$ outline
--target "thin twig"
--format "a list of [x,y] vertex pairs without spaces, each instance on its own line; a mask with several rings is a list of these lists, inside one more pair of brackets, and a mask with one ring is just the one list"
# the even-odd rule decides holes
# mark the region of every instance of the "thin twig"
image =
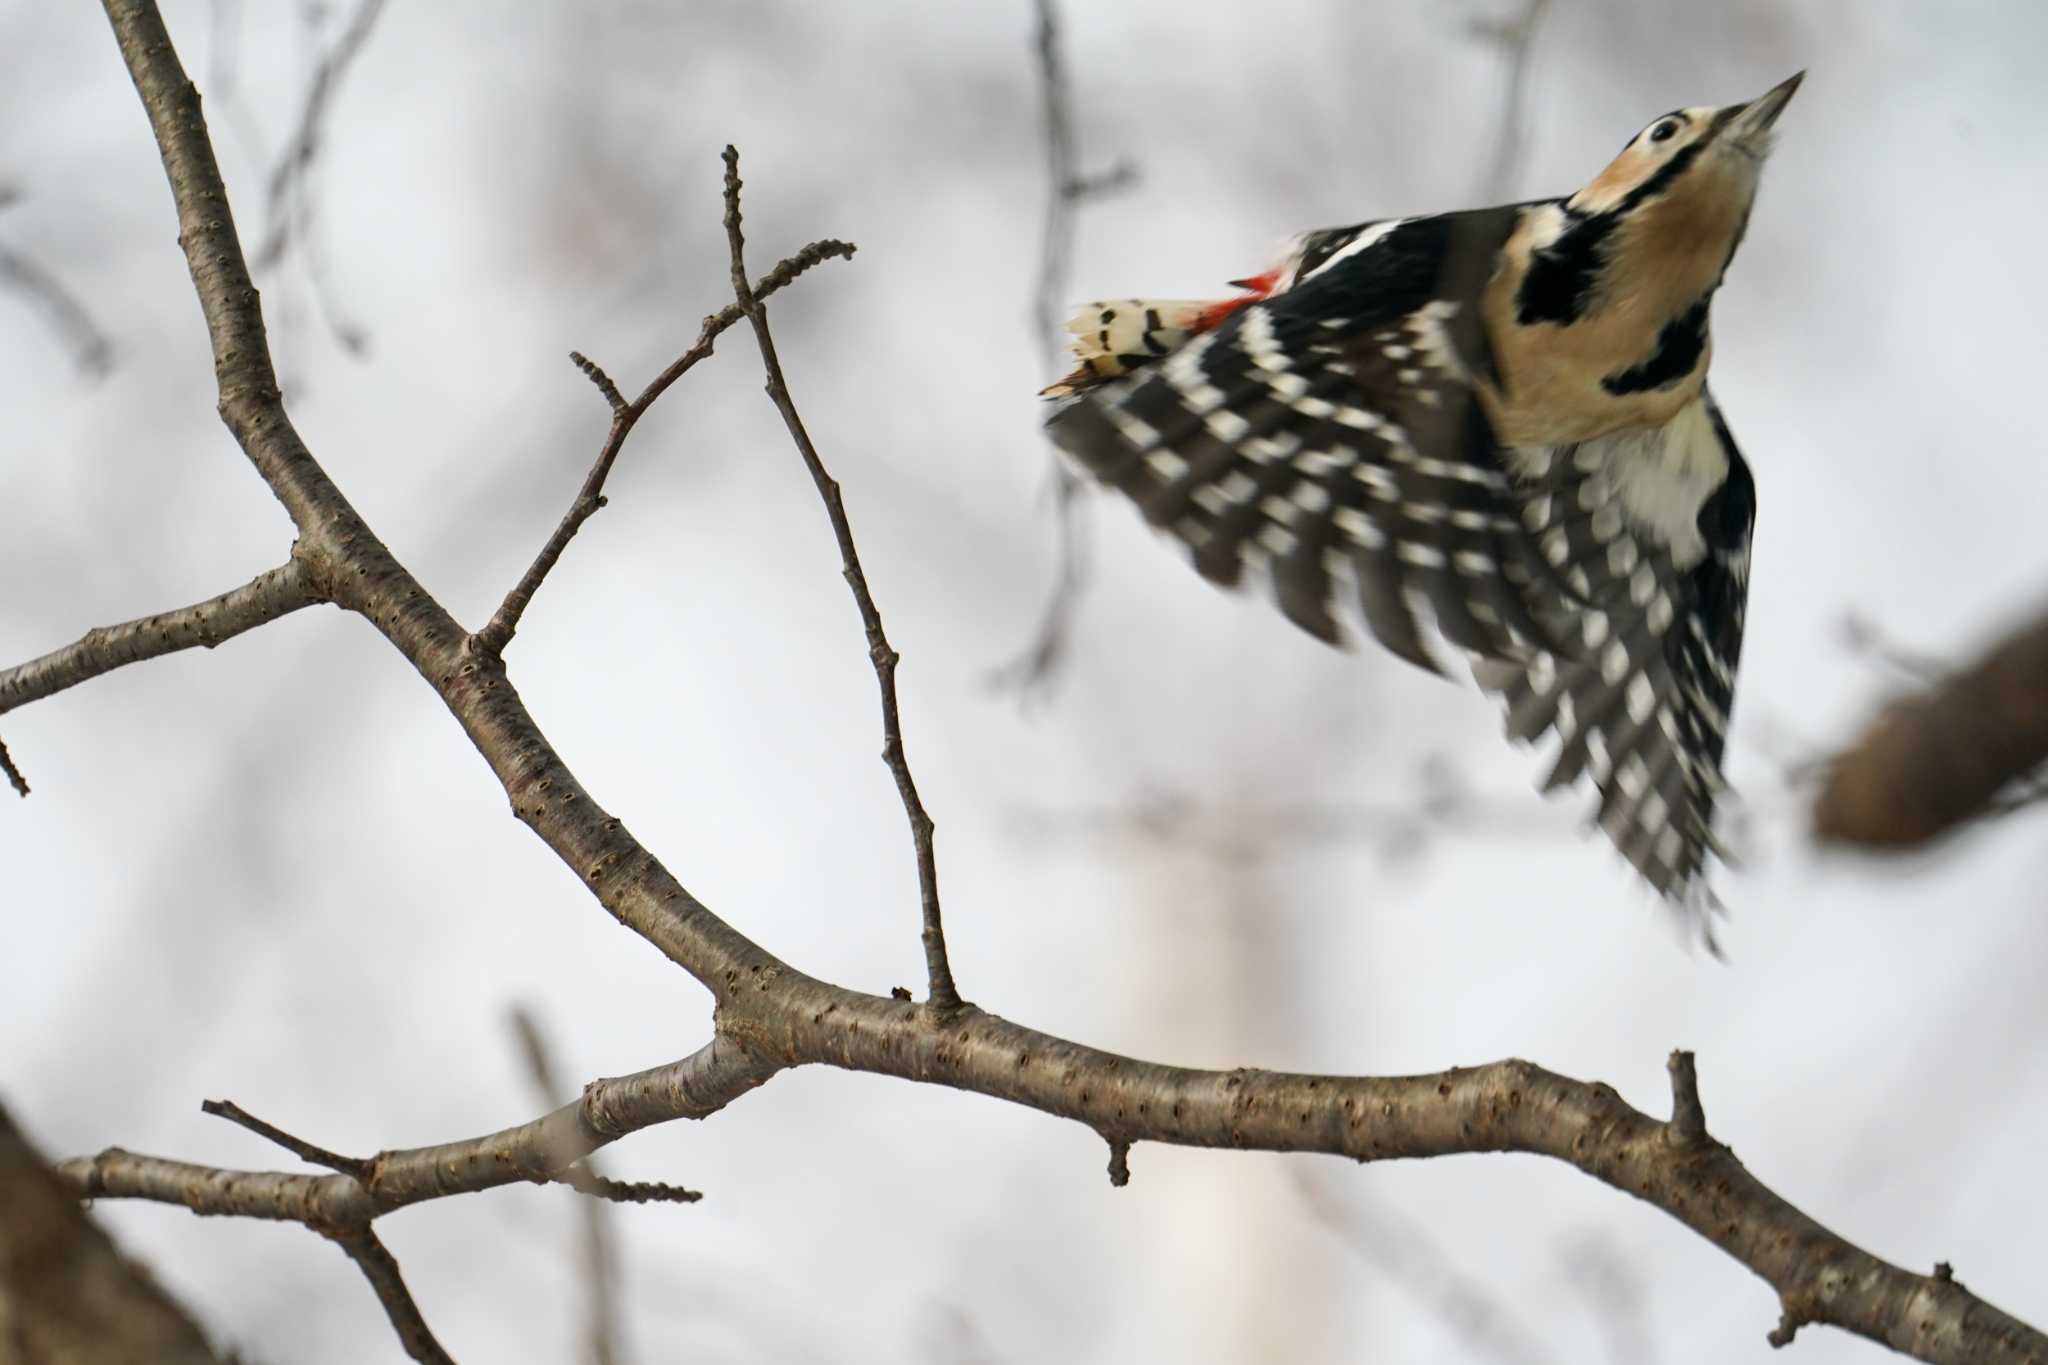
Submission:
[[410,1358],[425,1365],[455,1365],[452,1359],[434,1336],[406,1285],[397,1262],[375,1233],[367,1228],[330,1238],[355,1262],[371,1286]]
[[942,1012],[958,1008],[962,1003],[949,964],[942,926],[934,848],[934,825],[919,796],[905,755],[895,679],[899,656],[888,641],[878,609],[868,587],[838,485],[826,469],[794,405],[781,368],[761,299],[749,285],[744,263],[737,150],[729,145],[725,150],[725,222],[731,253],[731,280],[738,304],[752,322],[766,376],[766,391],[777,408],[821,496],[841,554],[843,573],[859,611],[880,693],[884,739],[883,758],[893,776],[912,831],[922,908],[922,938],[928,974],[928,1004]]
[[224,1100],[208,1100],[201,1103],[202,1112],[226,1119],[266,1139],[292,1153],[308,1163],[366,1180],[374,1166],[373,1161],[345,1156],[298,1138],[242,1109],[233,1102]]
[[580,352],[572,351],[569,358],[599,389],[615,414],[628,407],[627,401],[607,372]]
[[688,1204],[702,1201],[703,1192],[686,1187],[662,1182],[633,1182],[611,1179],[593,1174],[587,1161],[570,1167],[553,1178],[553,1183],[560,1183],[588,1196],[594,1201],[641,1204],[648,1203],[665,1203]]
[[[617,1345],[619,1312],[616,1293],[617,1275],[609,1210],[601,1196],[581,1201],[580,1219],[583,1235],[584,1277],[588,1311],[585,1345],[589,1365],[614,1365],[622,1358]],[[558,1104],[561,1092],[547,1042],[533,1013],[523,1008],[513,1009],[512,1020],[535,1092],[544,1104]],[[554,1179],[577,1188],[608,1184],[594,1171],[594,1157],[588,1157],[559,1173]]]
[[70,645],[0,672],[0,714],[38,700],[128,664],[195,647],[210,648],[249,630],[324,599],[296,558],[228,592],[193,605],[107,627],[95,628]]
[[112,370],[113,344],[79,299],[54,276],[30,258],[10,248],[0,247],[0,283],[12,288],[39,307],[73,353],[79,372],[93,378],[101,378]]
[[[1076,210],[1083,201],[1123,190],[1136,182],[1136,168],[1122,160],[1096,175],[1084,175],[1078,168],[1071,93],[1065,66],[1057,0],[1034,0],[1037,23],[1034,43],[1044,131],[1046,190],[1039,263],[1031,304],[1032,327],[1049,371],[1056,371],[1063,347],[1061,325],[1074,247]],[[1073,619],[1089,576],[1089,543],[1082,516],[1084,487],[1078,474],[1055,455],[1050,465],[1050,490],[1056,525],[1056,568],[1054,581],[1030,643],[1013,659],[991,673],[992,684],[1028,696],[1055,677],[1071,637]]]
[[13,789],[23,798],[29,797],[31,790],[29,784],[14,761],[4,742],[0,740],[0,771],[3,771]]
[[[614,414],[607,437],[576,498],[536,557],[483,628],[471,636],[471,647],[494,658],[502,655],[537,590],[584,522],[607,504],[601,490],[632,428],[651,406],[681,376],[712,353],[718,336],[745,316],[736,302],[705,318],[696,341],[654,379],[638,397],[629,404],[606,372],[579,352],[571,352],[571,360],[596,384]],[[812,243],[778,264],[756,284],[756,297],[764,298],[781,289],[814,266],[833,258],[850,259],[857,249],[853,244],[831,238]]]

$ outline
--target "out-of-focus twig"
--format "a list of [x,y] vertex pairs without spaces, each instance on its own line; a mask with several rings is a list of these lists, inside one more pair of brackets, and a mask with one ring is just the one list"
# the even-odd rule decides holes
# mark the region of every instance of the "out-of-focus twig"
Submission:
[[1532,1333],[1516,1324],[1502,1304],[1483,1287],[1458,1271],[1424,1226],[1383,1206],[1362,1209],[1363,1199],[1354,1191],[1339,1199],[1329,1185],[1298,1166],[1292,1170],[1294,1189],[1315,1219],[1363,1263],[1409,1292],[1466,1345],[1474,1355],[1520,1365],[1543,1365],[1556,1359]]
[[1131,838],[1208,845],[1248,844],[1263,848],[1365,846],[1389,866],[1406,864],[1428,852],[1431,840],[1453,832],[1536,839],[1561,835],[1569,826],[1554,812],[1523,797],[1496,799],[1474,791],[1447,761],[1433,757],[1418,768],[1415,791],[1380,801],[1203,801],[1170,791],[1150,793],[1120,805],[1031,812],[1024,818],[1030,835],[1083,842]]
[[[585,1285],[588,1315],[584,1357],[592,1365],[617,1365],[623,1358],[618,1346],[617,1276],[610,1210],[603,1198],[580,1199]],[[547,1042],[534,1015],[526,1008],[515,1008],[511,1018],[536,1096],[545,1105],[559,1104],[561,1092]],[[597,1171],[594,1157],[587,1157],[576,1166],[592,1183],[605,1183]]]
[[1875,661],[1905,681],[1917,685],[1930,686],[1944,679],[1951,671],[1951,664],[1934,655],[1914,649],[1890,637],[1879,624],[1861,612],[1851,611],[1844,616],[1841,626],[1842,642],[1852,654]]
[[[370,340],[366,327],[346,315],[337,299],[315,227],[318,214],[314,191],[315,173],[334,101],[345,75],[360,55],[383,10],[386,0],[361,0],[340,33],[315,63],[294,130],[270,171],[267,188],[265,237],[252,258],[252,267],[260,272],[279,264],[297,241],[314,306],[333,339],[348,354],[359,357],[367,352]],[[316,29],[326,7],[310,3],[305,10],[309,30]],[[223,27],[223,17],[216,12],[216,29]]]
[[1578,1239],[1566,1250],[1566,1273],[1568,1281],[1583,1294],[1608,1345],[1608,1356],[1613,1365],[1653,1365],[1658,1356],[1646,1316],[1642,1279],[1637,1266],[1630,1263],[1623,1251],[1604,1236],[1592,1235]]
[[385,0],[361,0],[329,50],[318,60],[304,98],[295,130],[272,169],[267,184],[265,236],[251,257],[251,267],[259,271],[278,264],[290,248],[295,220],[303,223],[305,209],[304,188],[322,147],[328,117],[343,78],[361,52],[384,8]]
[[[1056,369],[1063,346],[1061,325],[1074,245],[1076,210],[1085,200],[1118,192],[1136,183],[1136,167],[1121,159],[1101,173],[1085,174],[1079,169],[1071,101],[1056,0],[1035,0],[1037,67],[1043,117],[1047,187],[1039,266],[1032,297],[1031,321],[1049,370]],[[1054,582],[1031,643],[1014,659],[995,670],[992,679],[996,686],[1028,694],[1050,682],[1063,657],[1088,571],[1088,543],[1081,513],[1082,486],[1078,474],[1055,457],[1051,470],[1050,490],[1057,530],[1057,567]]]
[[[2048,785],[2040,777],[2048,758],[2048,614],[2002,640],[1973,665],[1958,669],[1885,707],[1852,745],[1833,760],[1812,806],[1813,829],[1819,839],[1872,848],[1904,848],[1925,844],[1973,818],[2006,812],[2048,799]],[[1933,666],[1923,658],[1913,659],[1914,670],[1924,673]]]
[[1474,19],[1468,27],[1474,35],[1501,48],[1508,65],[1493,154],[1478,188],[1482,202],[1503,202],[1513,198],[1526,135],[1526,98],[1534,40],[1552,0],[1520,0],[1520,12],[1508,19]]
[[78,370],[90,378],[101,378],[112,370],[113,344],[81,301],[50,272],[20,251],[0,245],[0,286],[18,293],[41,312],[72,353]]

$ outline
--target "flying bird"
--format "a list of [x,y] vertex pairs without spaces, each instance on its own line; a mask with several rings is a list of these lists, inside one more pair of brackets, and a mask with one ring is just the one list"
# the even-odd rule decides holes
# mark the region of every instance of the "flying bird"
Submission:
[[1706,859],[1723,853],[1712,826],[1742,638],[1755,500],[1754,482],[1708,385],[1710,304],[1744,235],[1774,126],[1805,73],[1744,104],[1678,109],[1651,122],[1590,182],[1568,197],[1311,231],[1230,299],[1193,301],[1126,299],[1085,304],[1070,324],[1076,369],[1050,388],[1049,435],[1088,475],[1129,495],[1147,521],[1183,542],[1201,575],[1228,586],[1259,570],[1287,618],[1322,640],[1342,644],[1349,611],[1394,654],[1439,673],[1417,610],[1503,702],[1511,739],[1559,743],[1546,791],[1590,777],[1600,796],[1597,823],[1649,885],[1674,904],[1707,904]]

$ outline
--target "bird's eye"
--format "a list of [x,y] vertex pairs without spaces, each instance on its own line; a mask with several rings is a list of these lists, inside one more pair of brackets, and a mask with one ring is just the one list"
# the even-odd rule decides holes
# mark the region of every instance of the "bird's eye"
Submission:
[[1651,131],[1649,140],[1653,142],[1662,142],[1667,141],[1675,135],[1679,129],[1679,124],[1674,120],[1666,120],[1656,125]]

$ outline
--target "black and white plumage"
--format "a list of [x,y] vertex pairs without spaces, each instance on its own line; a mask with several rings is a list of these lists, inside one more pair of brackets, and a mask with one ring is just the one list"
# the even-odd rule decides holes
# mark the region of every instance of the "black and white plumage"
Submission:
[[1703,888],[1742,632],[1755,487],[1707,385],[1709,303],[1742,236],[1773,123],[1799,81],[1797,76],[1758,100],[1722,109],[1679,110],[1646,128],[1600,176],[1572,197],[1308,233],[1237,301],[1091,303],[1075,317],[1077,371],[1046,392],[1062,400],[1047,422],[1053,439],[1092,476],[1130,495],[1146,519],[1184,541],[1202,575],[1226,585],[1261,570],[1286,616],[1320,639],[1341,643],[1347,608],[1392,652],[1434,670],[1418,608],[1504,703],[1513,739],[1558,738],[1550,788],[1590,775],[1600,795],[1598,823],[1642,876],[1667,899],[1697,904]]

